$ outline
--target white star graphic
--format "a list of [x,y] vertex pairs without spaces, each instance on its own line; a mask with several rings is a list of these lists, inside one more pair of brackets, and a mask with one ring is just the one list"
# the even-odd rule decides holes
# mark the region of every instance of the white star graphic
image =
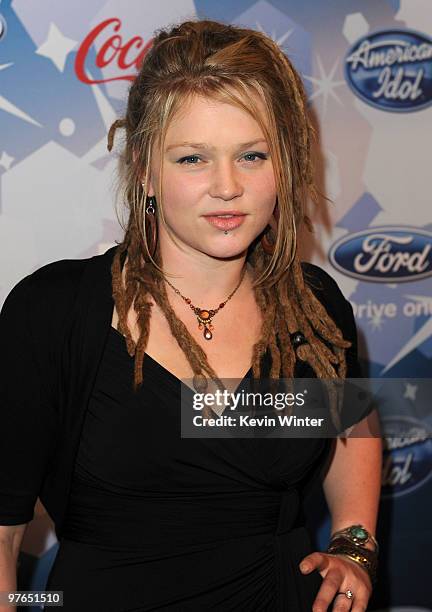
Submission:
[[370,319],[368,322],[371,327],[373,331],[380,330],[381,330],[384,321],[382,316],[380,315],[382,314],[375,313]]
[[9,170],[10,167],[15,159],[14,157],[10,156],[5,152],[4,150],[0,158],[0,166],[4,168],[5,170]]
[[416,394],[418,386],[406,382],[405,387],[405,392],[403,397],[414,401],[416,400]]
[[269,36],[280,46],[286,41],[293,32],[294,28],[291,29],[286,32],[278,39],[276,38],[276,34],[274,30],[273,30],[272,34],[268,34],[264,29],[259,22],[256,22],[256,28],[263,33],[268,35]]
[[51,59],[58,69],[59,71],[63,72],[66,62],[67,55],[77,45],[77,41],[68,38],[62,34],[55,24],[51,22],[48,36],[44,43],[36,50],[36,53]]
[[[430,317],[425,323],[405,344],[380,373],[381,376],[409,353],[414,350],[430,337],[432,334],[432,317]],[[432,313],[432,299],[430,296],[414,295],[405,295],[405,297],[424,304],[426,312]]]
[[322,97],[323,103],[323,115],[326,114],[329,96],[337,101],[341,106],[342,103],[335,90],[338,86],[345,85],[345,81],[337,81],[333,79],[336,72],[338,62],[337,58],[327,75],[325,71],[320,56],[317,54],[317,62],[320,78],[304,75],[304,77],[317,87],[309,99],[311,101],[316,98]]

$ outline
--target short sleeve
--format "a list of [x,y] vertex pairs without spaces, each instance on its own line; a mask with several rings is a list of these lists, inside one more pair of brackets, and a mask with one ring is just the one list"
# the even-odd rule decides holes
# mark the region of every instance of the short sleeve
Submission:
[[311,279],[310,287],[326,309],[329,315],[337,325],[345,339],[352,343],[345,354],[347,368],[346,375],[347,382],[344,388],[344,399],[341,414],[342,431],[363,420],[373,409],[373,402],[369,401],[369,395],[364,392],[364,383],[350,383],[348,379],[365,379],[366,376],[359,360],[358,349],[358,332],[353,310],[351,304],[344,296],[340,288],[334,279],[320,267],[310,264],[306,264],[305,280]]
[[347,367],[346,378],[347,382],[344,391],[344,398],[341,417],[342,427],[343,430],[347,429],[358,423],[372,412],[375,406],[372,397],[368,391],[367,381],[363,380],[356,383],[354,379],[366,379],[364,372],[359,360],[358,351],[358,332],[352,307],[349,301],[344,298],[344,303],[345,321],[342,325],[342,331],[345,338],[351,342],[351,347],[346,350],[346,361]]
[[0,413],[2,437],[0,447],[0,525],[15,525],[29,522],[34,517],[34,508],[55,444],[58,427],[53,388],[53,372],[49,369],[50,360],[48,354],[49,334],[38,328],[37,341],[35,336],[36,326],[43,326],[43,320],[37,321],[36,314],[42,311],[40,296],[42,292],[30,274],[17,283],[5,300],[0,315]]

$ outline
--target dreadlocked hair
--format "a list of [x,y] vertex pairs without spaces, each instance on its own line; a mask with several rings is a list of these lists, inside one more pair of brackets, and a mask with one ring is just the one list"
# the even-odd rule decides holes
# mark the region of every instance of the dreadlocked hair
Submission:
[[[223,384],[209,363],[205,352],[175,313],[168,300],[159,248],[150,248],[150,226],[145,212],[152,147],[157,141],[162,152],[168,127],[180,108],[196,95],[236,105],[252,115],[259,124],[269,144],[277,190],[277,200],[274,213],[277,223],[267,226],[264,233],[274,246],[270,254],[258,238],[249,246],[247,260],[254,270],[254,296],[262,314],[261,336],[253,347],[252,364],[253,377],[259,379],[261,372],[261,357],[269,350],[271,358],[270,379],[293,378],[296,358],[309,364],[318,378],[340,380],[346,377],[346,349],[351,346],[305,280],[297,252],[297,229],[303,222],[311,232],[311,223],[305,212],[306,199],[316,200],[317,192],[314,182],[311,149],[314,132],[307,113],[306,95],[300,77],[278,44],[261,32],[207,20],[185,22],[169,29],[158,30],[130,89],[125,117],[114,122],[108,133],[108,150],[112,151],[116,129],[125,128],[126,140],[119,155],[119,189],[128,215],[127,222],[117,217],[125,233],[116,251],[112,265],[112,290],[118,317],[118,329],[124,335],[129,355],[135,357],[134,390],[142,384],[143,362],[149,334],[152,298],[164,314],[172,334],[185,355],[194,374],[194,387],[204,391],[209,378],[221,389]],[[330,412],[335,426],[340,427],[339,407],[334,388],[330,385]],[[156,224],[165,224],[162,193],[162,155]],[[135,311],[139,336],[135,344],[127,322],[127,314],[132,307]],[[307,342],[294,349],[290,336],[300,331]],[[256,102],[257,97],[264,103],[265,117]],[[126,256],[128,261],[123,280],[122,269]]]

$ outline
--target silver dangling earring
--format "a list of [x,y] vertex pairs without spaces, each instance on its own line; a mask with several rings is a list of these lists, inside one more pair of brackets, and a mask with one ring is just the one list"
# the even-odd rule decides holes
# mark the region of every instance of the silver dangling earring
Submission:
[[146,213],[154,215],[155,213],[155,208],[156,200],[154,196],[151,196],[147,198],[147,202]]
[[150,258],[154,256],[157,244],[157,222],[155,212],[156,198],[153,196],[151,196],[146,199],[146,217],[145,227],[147,243],[147,249],[150,255]]
[[[145,210],[147,214],[151,214],[154,215],[155,213],[156,198],[153,196],[148,196],[146,199],[146,203],[147,205]],[[144,190],[145,188],[145,184],[143,181],[141,184],[143,188]]]

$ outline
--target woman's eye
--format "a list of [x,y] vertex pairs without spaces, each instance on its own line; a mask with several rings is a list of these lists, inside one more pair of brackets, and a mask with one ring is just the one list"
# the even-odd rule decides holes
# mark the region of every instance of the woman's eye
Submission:
[[263,160],[267,159],[267,155],[262,153],[248,153],[243,156],[246,160],[247,161],[253,162],[257,161],[257,160],[253,158],[258,158],[262,160]]
[[196,165],[195,163],[198,159],[199,161],[199,157],[195,155],[190,155],[192,156],[187,156],[180,159],[179,159],[177,163],[181,164],[190,165]]
[[[260,160],[264,160],[268,158],[268,155],[263,153],[254,152],[252,153],[248,153],[243,155],[241,159],[245,159],[248,162],[254,163]],[[202,161],[198,155],[189,155],[191,156],[186,156],[179,159],[177,163],[184,165],[197,165],[198,162]]]

